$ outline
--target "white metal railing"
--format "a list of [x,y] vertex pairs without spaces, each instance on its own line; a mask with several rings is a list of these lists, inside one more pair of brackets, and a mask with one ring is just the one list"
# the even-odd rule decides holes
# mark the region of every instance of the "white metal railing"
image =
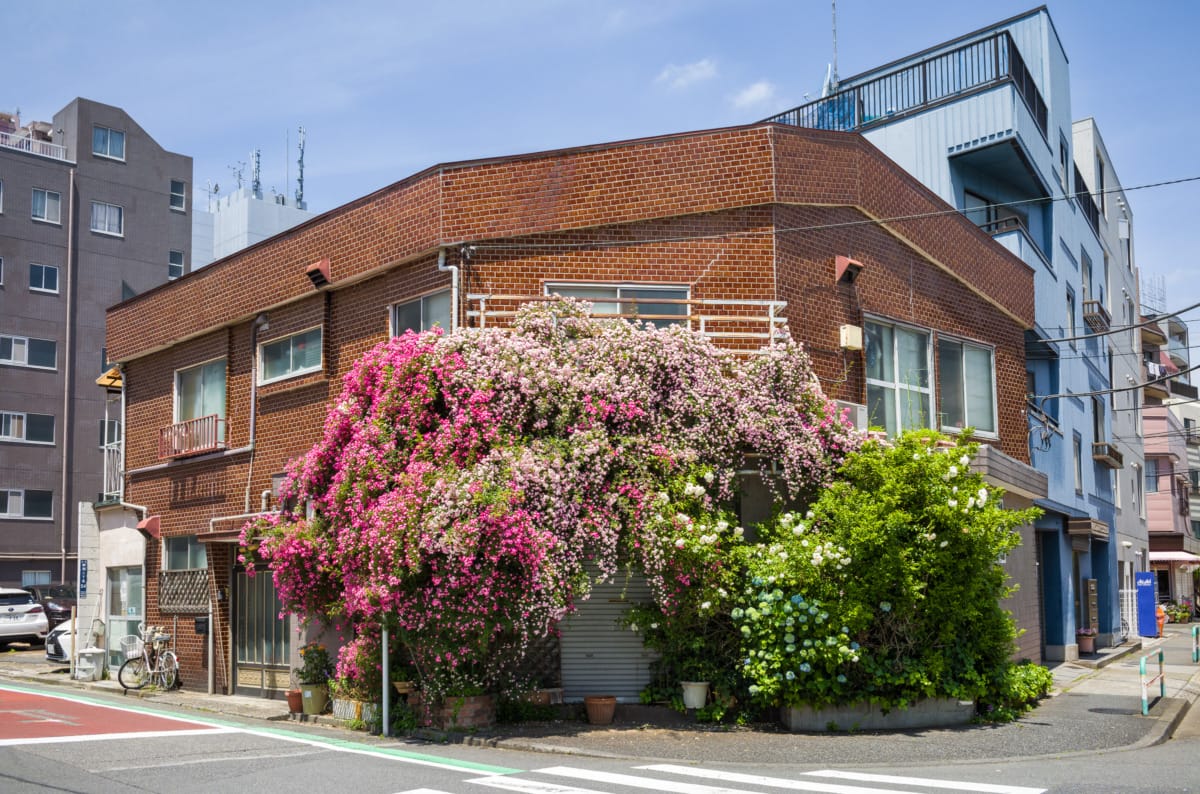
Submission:
[[104,460],[103,479],[103,489],[102,493],[103,501],[115,501],[119,499],[122,493],[121,487],[123,478],[122,465],[122,442],[113,442],[105,445],[103,449]]
[[46,141],[38,140],[18,133],[0,132],[0,146],[19,150],[64,161],[68,159],[66,147]]
[[[744,352],[769,346],[786,337],[786,320],[782,313],[787,301],[764,300],[682,299],[616,297],[597,301],[601,303],[620,303],[622,312],[592,312],[595,318],[634,320],[683,325],[723,346]],[[471,293],[467,295],[467,323],[483,329],[491,325],[509,325],[522,306],[529,303],[562,300],[554,296]],[[682,307],[684,313],[646,313],[637,311],[638,302],[653,307]]]
[[1136,589],[1121,589],[1119,594],[1121,621],[1120,629],[1122,642],[1137,633],[1136,619]]
[[[1139,672],[1142,700],[1142,715],[1147,717],[1149,710],[1149,687],[1156,682],[1159,684],[1159,700],[1166,697],[1164,659],[1164,652],[1161,648],[1156,652],[1142,656],[1139,661]],[[1157,655],[1159,673],[1155,676],[1147,677],[1147,660]]]

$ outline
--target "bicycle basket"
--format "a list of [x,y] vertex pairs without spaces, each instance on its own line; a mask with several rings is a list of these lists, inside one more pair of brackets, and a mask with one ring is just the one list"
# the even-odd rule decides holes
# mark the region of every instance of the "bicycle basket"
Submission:
[[135,635],[128,635],[121,638],[120,643],[123,655],[126,660],[137,658],[142,656],[143,650],[143,642],[141,638]]

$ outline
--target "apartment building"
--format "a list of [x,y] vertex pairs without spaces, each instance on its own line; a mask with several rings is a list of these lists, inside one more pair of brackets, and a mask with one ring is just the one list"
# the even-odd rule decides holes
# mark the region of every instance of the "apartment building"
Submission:
[[119,593],[113,608],[123,613],[133,604],[141,611],[140,580],[126,580],[118,570],[112,583],[93,567],[90,582],[79,575],[80,540],[92,556],[98,551],[98,524],[93,504],[104,501],[103,448],[121,440],[120,419],[105,415],[106,395],[95,380],[106,368],[104,341],[106,308],[185,273],[190,266],[192,158],[166,151],[121,108],[77,97],[47,122],[22,123],[15,114],[0,113],[0,368],[4,376],[0,404],[0,584],[15,585],[65,580],[89,586],[82,606],[85,619],[101,616],[99,593]]
[[[434,166],[109,310],[108,353],[119,364],[127,428],[121,479],[129,526],[144,535],[147,619],[175,627],[184,682],[223,691],[276,696],[297,660],[293,621],[274,619],[280,608],[269,576],[248,577],[238,557],[238,533],[247,518],[276,508],[273,494],[286,464],[315,443],[342,376],[368,348],[408,329],[504,327],[520,304],[561,294],[596,300],[599,311],[681,323],[747,355],[772,343],[784,323],[805,344],[827,392],[863,415],[869,402],[893,431],[909,412],[943,416],[951,433],[969,424],[988,445],[975,463],[1017,506],[1045,496],[1045,478],[1027,464],[1024,336],[1034,327],[1033,270],[978,228],[946,205],[858,135],[762,124]],[[609,683],[620,696],[635,696],[647,671],[639,638],[614,629],[606,597],[588,601],[568,628],[571,654],[550,638],[547,655],[568,694],[586,691],[600,671],[585,662],[588,649],[629,655],[628,675]],[[1011,604],[1029,637],[1040,636],[1032,526],[1024,528],[1027,544],[1006,561],[1015,581],[1025,586]],[[935,213],[919,222],[885,219]]]
[[[1049,493],[1039,504],[1045,512],[1037,524],[1037,549],[1044,628],[1041,646],[1047,660],[1075,659],[1077,629],[1096,628],[1100,646],[1120,641],[1118,547],[1113,471],[1123,467],[1124,453],[1137,445],[1135,437],[1122,445],[1113,441],[1111,408],[1099,415],[1095,396],[1104,404],[1110,386],[1109,341],[1091,330],[1103,313],[1112,317],[1114,294],[1108,281],[1116,270],[1106,258],[1103,224],[1120,222],[1120,208],[1107,192],[1109,170],[1095,170],[1096,150],[1089,141],[1087,163],[1081,167],[1071,107],[1069,61],[1048,11],[1044,6],[839,81],[822,98],[777,115],[770,120],[805,127],[858,132],[1027,264],[1035,274],[1035,318],[1026,341],[1029,446],[1034,467],[1049,477]],[[927,417],[913,417],[913,424],[925,425]]]

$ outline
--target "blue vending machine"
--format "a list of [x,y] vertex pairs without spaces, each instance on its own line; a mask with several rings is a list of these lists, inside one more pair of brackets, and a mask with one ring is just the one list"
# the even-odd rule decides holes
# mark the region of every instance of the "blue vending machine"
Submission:
[[1154,572],[1137,572],[1135,576],[1137,603],[1137,634],[1143,637],[1154,637],[1158,635],[1156,608],[1157,604],[1156,593],[1156,578]]

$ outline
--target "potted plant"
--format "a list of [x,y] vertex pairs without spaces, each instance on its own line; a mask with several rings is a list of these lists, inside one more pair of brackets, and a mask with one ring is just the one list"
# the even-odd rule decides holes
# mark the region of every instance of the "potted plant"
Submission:
[[332,672],[332,664],[329,654],[323,645],[314,641],[306,644],[298,651],[303,662],[297,675],[299,679],[303,705],[303,713],[309,715],[322,714],[328,703],[328,682]]
[[712,662],[704,659],[690,658],[684,660],[680,667],[680,683],[682,690],[682,696],[684,707],[688,709],[696,709],[703,708],[707,703],[710,685],[717,672]]
[[297,683],[297,671],[292,669],[289,680],[290,686],[285,692],[285,695],[289,710],[291,714],[301,713],[303,708],[303,694]]
[[356,726],[373,723],[378,717],[379,706],[376,700],[380,693],[377,688],[369,688],[361,679],[344,676],[339,676],[330,681],[329,688],[333,716],[337,719],[352,723]]
[[1088,628],[1081,628],[1076,631],[1076,636],[1080,653],[1086,653],[1090,654],[1095,652],[1095,640],[1097,633],[1096,629]]

